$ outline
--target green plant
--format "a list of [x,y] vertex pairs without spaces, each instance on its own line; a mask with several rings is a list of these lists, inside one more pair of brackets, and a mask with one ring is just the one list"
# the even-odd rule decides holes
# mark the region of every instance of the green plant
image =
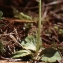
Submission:
[[32,27],[30,26],[34,23],[24,23],[23,30],[28,30]]
[[57,49],[52,47],[48,48],[43,48],[42,45],[42,41],[40,36],[41,34],[41,0],[37,0],[39,3],[39,16],[38,29],[37,35],[33,36],[31,35],[27,36],[23,41],[22,39],[21,46],[23,49],[19,51],[15,52],[13,58],[23,57],[29,55],[30,55],[32,60],[35,60],[35,63],[40,60],[47,62],[55,62],[57,59],[58,61],[61,60],[61,57],[58,51],[59,50],[55,50]]
[[[23,40],[22,39],[21,45],[23,49],[14,53],[15,55],[14,54],[13,58],[23,57],[24,56],[30,55],[30,56],[32,60],[35,56],[36,52],[36,47],[37,43],[36,36],[30,35],[28,36]],[[42,47],[41,42],[42,42],[41,40],[39,46]]]
[[17,9],[12,6],[13,12],[15,18],[18,18],[22,20],[22,19],[25,20],[32,20],[32,17],[29,16],[23,13],[18,11]]
[[2,43],[2,41],[0,41],[0,53],[1,55],[4,51],[4,47]]
[[59,34],[63,35],[63,29],[61,28],[58,27],[60,26],[55,25],[54,28],[58,33]]
[[41,60],[47,62],[56,62],[58,59],[58,61],[61,60],[61,57],[58,51],[59,50],[57,50],[54,48],[47,48],[42,51],[43,55],[42,54]]
[[[37,53],[40,47],[39,42],[40,44],[40,37],[41,29],[40,31],[41,27],[41,0],[37,1],[39,2],[39,16],[38,27],[38,31],[37,40],[36,49],[36,53]],[[13,9],[15,10],[14,7]],[[18,12],[18,11],[17,10],[17,12]],[[21,13],[20,12],[20,14],[21,14]]]
[[3,16],[3,12],[1,10],[0,13],[0,21],[3,17],[1,16]]
[[27,36],[23,41],[22,39],[21,45],[23,49],[19,51],[17,51],[15,52],[13,58],[17,58],[22,57],[29,55],[30,56],[32,60],[41,60],[47,62],[55,62],[57,59],[58,61],[61,60],[61,57],[57,49],[53,47],[47,48],[43,48],[41,44],[42,41],[40,41],[40,45],[39,43],[40,48],[38,52],[37,51],[37,56],[36,53],[36,47],[37,43],[36,36],[29,35],[31,36]]

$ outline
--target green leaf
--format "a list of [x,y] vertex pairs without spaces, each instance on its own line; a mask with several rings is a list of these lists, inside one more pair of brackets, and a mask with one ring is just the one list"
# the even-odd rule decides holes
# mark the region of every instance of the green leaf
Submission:
[[4,51],[4,47],[1,41],[0,42],[0,53],[3,53]]
[[36,38],[33,36],[27,36],[24,41],[21,42],[21,44],[23,47],[23,48],[31,50],[36,51]]
[[14,53],[15,55],[11,58],[17,58],[26,56],[31,54],[31,51],[27,50],[21,50]]
[[[36,42],[36,37],[31,35],[29,36],[27,36],[21,43],[21,44],[23,47],[23,48],[31,50],[36,51],[36,44],[37,40]],[[40,41],[40,47],[42,45],[42,41]]]
[[29,43],[25,43],[27,44],[23,45],[25,49],[27,49],[31,50],[36,51],[36,46],[31,42]]
[[59,28],[57,25],[55,26],[53,26],[57,31]]
[[32,20],[32,17],[29,16],[21,12],[20,11],[20,16],[21,16],[26,19],[31,20]]
[[41,59],[41,60],[47,62],[56,62],[57,59],[58,61],[61,60],[61,57],[58,51],[53,48],[47,48],[43,50],[44,52],[43,51],[43,55]]
[[32,17],[29,16],[23,13],[18,11],[17,9],[12,6],[14,17],[17,18],[21,19],[32,20]]
[[1,10],[0,13],[0,19],[4,18],[1,16],[3,16],[3,12]]
[[63,29],[59,29],[59,34],[63,34]]

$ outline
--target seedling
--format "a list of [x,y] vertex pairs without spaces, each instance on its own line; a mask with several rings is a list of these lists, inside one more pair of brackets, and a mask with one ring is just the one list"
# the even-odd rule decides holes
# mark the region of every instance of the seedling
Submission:
[[41,0],[37,0],[39,4],[39,17],[38,26],[38,30],[37,35],[33,35],[35,36],[31,35],[27,36],[23,41],[22,39],[21,46],[23,49],[14,53],[15,55],[14,54],[13,58],[17,58],[22,57],[29,55],[30,56],[32,61],[34,60],[35,63],[37,63],[37,61],[41,60],[45,62],[54,62],[58,60],[58,61],[61,60],[61,57],[58,51],[56,51],[58,50],[52,47],[48,48],[43,48],[42,45],[42,41],[40,36],[41,34]]
[[[41,30],[41,0],[37,1],[39,2],[39,15],[38,28],[37,37],[36,38],[33,36],[28,36],[25,40],[21,42],[21,46],[24,48],[22,49],[26,49],[24,50],[21,51],[20,55],[19,52],[19,51],[14,54],[18,53],[17,55],[13,56],[13,58],[25,56],[30,54],[30,55],[33,54],[32,56],[36,56],[34,54],[37,54],[40,48],[41,38],[40,40]],[[32,53],[32,51],[34,51],[36,53]],[[24,52],[25,51],[26,52],[25,55]],[[24,55],[22,55],[22,53],[21,55],[22,52]],[[27,53],[27,52],[26,51],[28,51],[28,54]],[[29,50],[33,50],[31,51]],[[35,57],[33,57],[33,58],[34,58]]]

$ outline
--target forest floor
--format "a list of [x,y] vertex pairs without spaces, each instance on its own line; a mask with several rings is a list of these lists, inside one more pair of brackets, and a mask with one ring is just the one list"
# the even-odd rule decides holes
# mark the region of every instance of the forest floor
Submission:
[[[33,35],[35,30],[37,30],[38,22],[37,23],[38,19],[38,2],[37,2],[34,0],[28,0],[30,1],[23,0],[25,1],[21,0],[14,0],[16,1],[11,0],[11,3],[7,2],[9,1],[4,2],[6,1],[1,1],[2,4],[0,4],[0,9],[3,13],[3,17],[2,15],[3,19],[1,20],[0,21],[0,42],[3,42],[1,43],[5,46],[1,48],[4,48],[4,53],[3,55],[0,51],[0,59],[5,59],[6,61],[6,58],[10,58],[13,52],[14,54],[14,51],[17,51],[21,49],[21,48],[17,42],[21,42],[23,39],[29,35]],[[43,0],[42,5],[42,22],[41,35],[42,43],[45,48],[51,47],[50,46],[54,43],[55,43],[55,47],[59,48],[60,53],[63,58],[63,1],[61,0],[53,0],[55,1],[49,0]],[[32,17],[32,20],[27,19],[25,18],[21,19],[19,15],[19,18],[18,16],[16,17],[14,16],[18,15],[15,11],[17,10],[13,10],[12,7],[12,6],[18,10],[19,10],[19,14],[21,12]],[[62,61],[56,63],[62,63],[63,59]],[[34,23],[33,24],[33,25],[30,24]],[[2,61],[1,63],[3,63]],[[14,12],[16,13],[13,13]],[[29,26],[30,25],[32,26]]]

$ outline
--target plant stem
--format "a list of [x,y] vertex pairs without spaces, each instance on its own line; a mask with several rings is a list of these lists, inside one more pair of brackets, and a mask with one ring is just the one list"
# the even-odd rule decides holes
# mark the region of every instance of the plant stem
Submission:
[[39,19],[38,26],[38,30],[37,34],[38,32],[37,38],[37,42],[36,49],[36,53],[37,53],[40,47],[39,43],[40,45],[40,41],[41,29],[41,0],[39,0]]

